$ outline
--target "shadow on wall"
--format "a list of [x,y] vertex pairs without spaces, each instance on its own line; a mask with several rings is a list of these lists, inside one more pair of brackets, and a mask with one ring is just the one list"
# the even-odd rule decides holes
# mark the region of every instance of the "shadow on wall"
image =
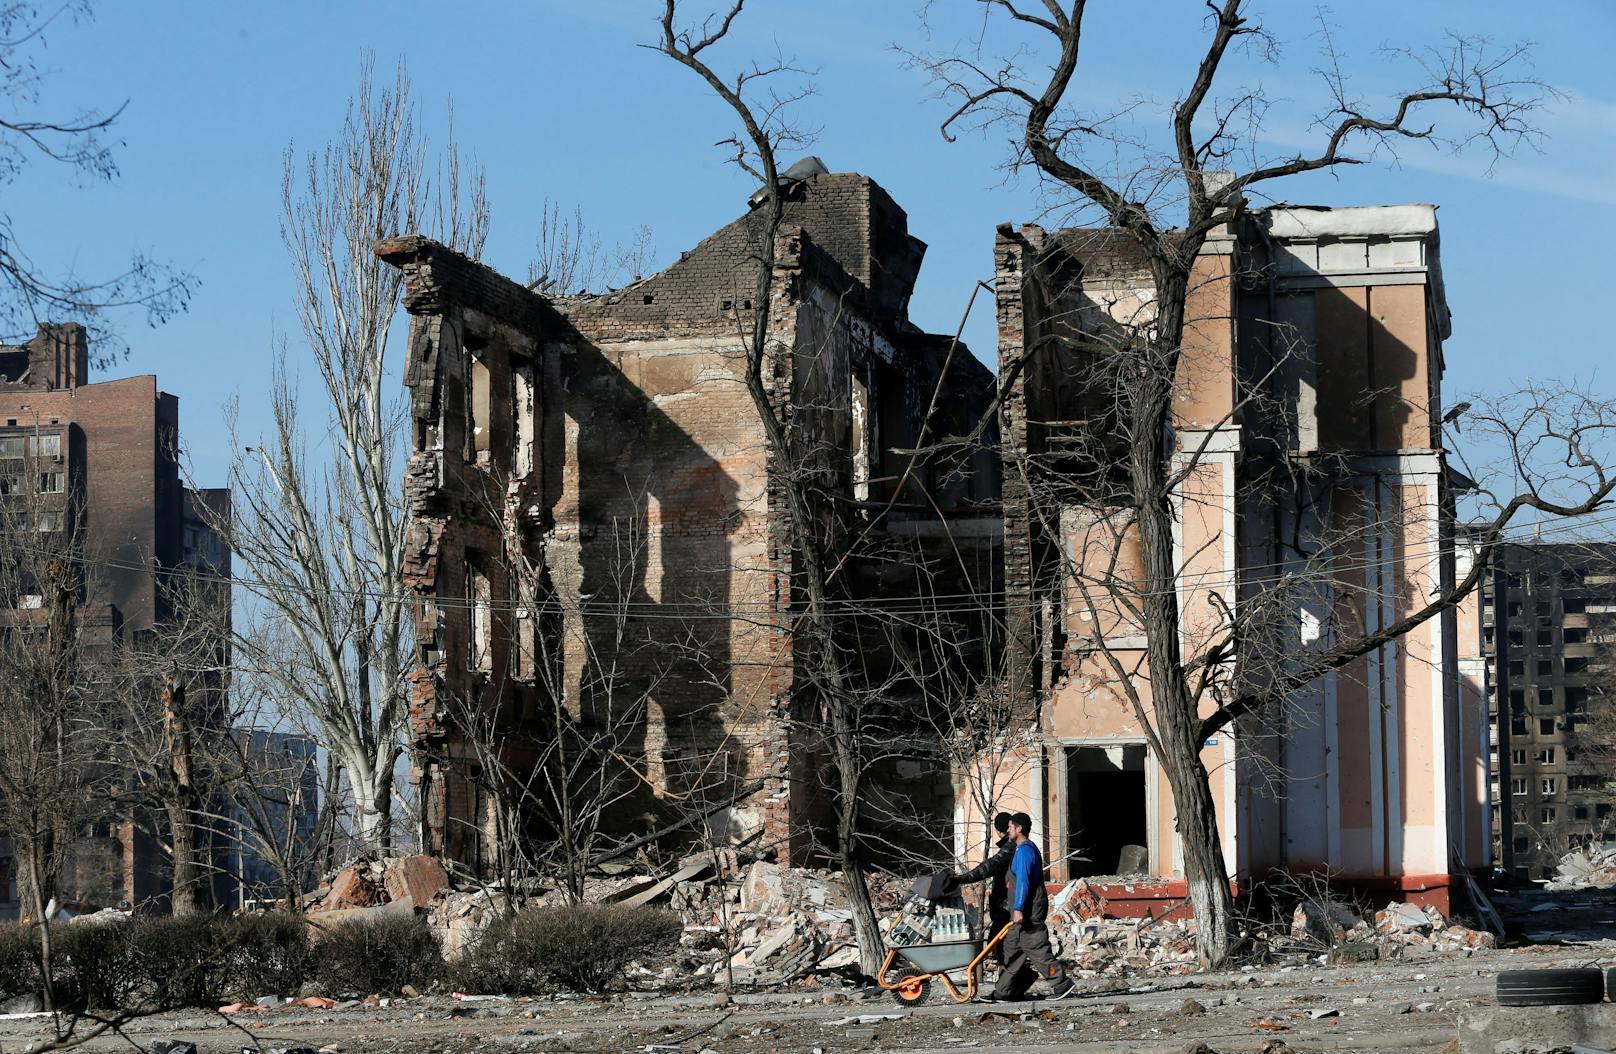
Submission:
[[[566,383],[560,397],[575,431],[578,593],[586,611],[583,655],[570,655],[568,676],[578,688],[580,720],[605,730],[631,714],[620,751],[622,765],[645,765],[638,793],[619,805],[610,827],[630,829],[670,822],[690,809],[725,800],[756,773],[748,772],[744,743],[733,734],[728,711],[736,692],[730,611],[736,567],[732,539],[741,517],[739,485],[726,469],[601,349],[568,326],[563,337]],[[568,446],[563,436],[545,436],[546,477],[564,489]],[[563,427],[559,414],[550,428]]]

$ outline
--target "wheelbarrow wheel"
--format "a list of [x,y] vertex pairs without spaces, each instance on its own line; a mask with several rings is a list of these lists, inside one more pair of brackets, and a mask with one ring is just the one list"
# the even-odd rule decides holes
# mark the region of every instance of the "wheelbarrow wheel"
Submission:
[[917,969],[906,969],[900,972],[897,982],[891,990],[893,996],[899,1004],[906,1006],[916,1006],[925,1002],[930,994],[930,974]]

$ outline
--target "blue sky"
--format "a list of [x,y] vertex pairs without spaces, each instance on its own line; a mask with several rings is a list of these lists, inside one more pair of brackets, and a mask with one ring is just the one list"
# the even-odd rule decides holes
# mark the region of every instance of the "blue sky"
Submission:
[[[484,259],[512,276],[525,277],[545,199],[578,208],[608,243],[650,226],[660,266],[739,213],[752,186],[712,144],[732,130],[728,116],[685,70],[636,45],[654,39],[655,0],[494,0],[456,5],[410,0],[241,4],[202,0],[102,2],[93,21],[59,28],[49,38],[47,100],[61,106],[130,104],[118,126],[120,179],[88,187],[40,165],[7,189],[6,206],[37,262],[108,273],[135,247],[192,270],[203,283],[188,313],[155,330],[126,319],[131,354],[119,373],[153,373],[182,400],[182,433],[199,482],[221,480],[227,456],[221,406],[239,395],[243,430],[253,434],[266,419],[271,353],[277,332],[297,343],[290,270],[278,233],[282,152],[316,148],[338,129],[363,50],[374,50],[380,68],[405,59],[428,127],[441,132],[444,103],[453,96],[458,140],[487,169],[493,224]],[[1578,378],[1598,390],[1610,383],[1600,370],[1611,343],[1602,320],[1611,280],[1604,251],[1616,229],[1616,77],[1608,50],[1616,37],[1616,7],[1605,0],[1548,0],[1539,4],[1357,0],[1323,16],[1367,98],[1401,85],[1381,47],[1440,39],[1447,30],[1536,43],[1535,73],[1570,96],[1541,117],[1547,141],[1486,173],[1485,158],[1406,150],[1401,163],[1294,181],[1276,191],[1287,201],[1342,205],[1421,200],[1440,204],[1444,266],[1456,332],[1447,347],[1449,402],[1474,389],[1506,390],[1526,376]],[[945,144],[936,129],[945,109],[890,45],[941,46],[969,36],[980,23],[972,0],[936,0],[930,42],[916,22],[916,0],[754,0],[723,63],[777,47],[816,70],[816,95],[801,108],[802,124],[820,129],[812,149],[835,170],[859,170],[879,180],[909,212],[911,231],[931,245],[912,311],[926,329],[953,330],[976,279],[990,277],[994,224],[1034,218],[1040,205],[1033,185],[1004,178],[1005,132]],[[1200,0],[1094,2],[1080,89],[1097,109],[1138,98],[1137,122],[1148,128],[1182,90],[1204,41]],[[1261,83],[1278,101],[1269,126],[1276,145],[1303,135],[1317,92],[1318,8],[1289,0],[1254,5],[1284,45],[1277,67],[1238,61],[1241,83]],[[966,334],[979,354],[992,354],[992,313],[980,302]]]

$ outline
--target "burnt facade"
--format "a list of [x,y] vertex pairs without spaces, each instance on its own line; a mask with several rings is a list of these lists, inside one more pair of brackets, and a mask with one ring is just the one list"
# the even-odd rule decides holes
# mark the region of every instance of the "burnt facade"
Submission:
[[1612,761],[1616,759],[1616,720],[1607,688],[1613,671],[1609,650],[1616,637],[1616,547],[1606,543],[1539,543],[1508,544],[1497,549],[1481,593],[1480,650],[1486,661],[1493,784],[1493,831],[1501,866],[1524,879],[1552,878],[1560,858],[1572,848],[1611,841],[1616,832],[1616,779],[1612,779]]
[[[494,806],[479,783],[463,724],[497,713],[506,757],[537,764],[559,721],[611,735],[641,791],[613,804],[616,824],[643,830],[698,807],[714,836],[743,836],[760,828],[783,860],[806,859],[825,803],[822,760],[795,708],[810,705],[796,669],[790,630],[796,569],[776,481],[787,468],[769,444],[747,384],[745,339],[754,311],[769,311],[771,338],[763,369],[769,396],[791,429],[812,439],[817,500],[850,546],[838,602],[901,596],[992,597],[999,562],[998,465],[991,451],[916,458],[916,444],[970,432],[994,397],[993,375],[951,339],[919,332],[906,310],[925,246],[908,233],[904,211],[867,176],[818,172],[786,185],[786,224],[776,244],[772,302],[757,305],[759,216],[751,211],[714,233],[662,272],[606,295],[549,300],[425,238],[383,241],[377,253],[404,271],[411,324],[408,365],[414,439],[405,485],[412,518],[405,573],[417,600],[419,663],[412,679],[412,725],[420,753],[427,848],[480,867],[489,864]],[[895,796],[934,805],[947,816],[948,769],[917,761],[885,772]],[[857,670],[903,697],[902,677],[865,661]],[[991,647],[980,632],[961,649],[982,663]]]

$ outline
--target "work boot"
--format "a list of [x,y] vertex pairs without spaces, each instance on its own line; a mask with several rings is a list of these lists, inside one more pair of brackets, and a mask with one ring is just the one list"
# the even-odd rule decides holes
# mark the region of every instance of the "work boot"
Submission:
[[1061,1001],[1075,994],[1077,990],[1077,986],[1072,982],[1068,980],[1064,987],[1058,989],[1053,991],[1048,995],[1044,997],[1044,1001]]
[[977,1001],[992,1003],[1003,1003],[1018,1002],[1023,997],[1007,994],[1001,994],[997,992],[989,992],[977,997]]

